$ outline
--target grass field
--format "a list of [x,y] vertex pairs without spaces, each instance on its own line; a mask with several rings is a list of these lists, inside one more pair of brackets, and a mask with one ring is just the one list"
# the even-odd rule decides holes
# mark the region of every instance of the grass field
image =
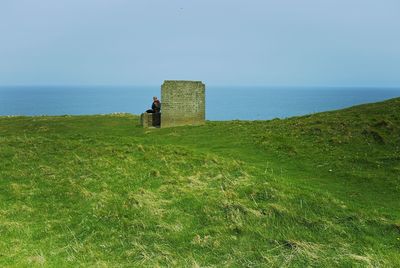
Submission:
[[0,117],[0,266],[28,267],[102,266],[109,267],[155,266],[300,267],[308,266],[325,267],[400,267],[400,98],[378,103],[358,106],[343,110],[290,118],[286,120],[210,122],[203,126],[162,129],[142,129],[138,124],[138,117],[130,114],[91,116],[25,117]]

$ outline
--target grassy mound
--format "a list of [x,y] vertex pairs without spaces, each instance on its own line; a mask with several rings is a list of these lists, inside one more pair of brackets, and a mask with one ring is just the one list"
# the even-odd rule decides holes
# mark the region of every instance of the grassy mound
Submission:
[[400,98],[384,102],[353,107],[348,109],[280,120],[256,121],[209,122],[204,126],[146,130],[138,126],[138,117],[131,115],[37,117],[0,117],[0,266],[88,266],[303,266],[400,266]]

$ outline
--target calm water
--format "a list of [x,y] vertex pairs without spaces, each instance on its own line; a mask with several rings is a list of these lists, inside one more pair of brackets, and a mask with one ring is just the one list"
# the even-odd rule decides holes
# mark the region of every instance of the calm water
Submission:
[[[206,87],[206,119],[211,120],[228,120],[237,119],[250,120],[280,118],[348,107],[357,104],[379,101],[400,96],[400,89],[386,88],[314,88],[250,87]],[[118,112],[124,112],[139,114],[150,107],[152,100],[152,96],[160,96],[160,87],[0,87],[0,115],[57,115],[102,114]]]

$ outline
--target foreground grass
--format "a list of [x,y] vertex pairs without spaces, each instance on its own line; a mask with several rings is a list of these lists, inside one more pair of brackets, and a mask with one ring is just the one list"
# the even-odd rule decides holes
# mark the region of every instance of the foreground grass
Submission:
[[138,117],[131,115],[41,117],[0,117],[0,266],[158,266],[393,266],[400,266],[400,98],[384,102],[354,107],[349,109],[281,120],[253,121],[208,122],[205,126],[146,130],[137,125]]

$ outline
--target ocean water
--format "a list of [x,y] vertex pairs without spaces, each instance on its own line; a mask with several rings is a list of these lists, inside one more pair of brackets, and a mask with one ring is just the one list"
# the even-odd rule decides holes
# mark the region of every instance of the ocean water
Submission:
[[[216,87],[208,86],[206,90],[206,120],[262,120],[276,118],[282,118],[344,108],[358,104],[374,102],[396,97],[400,97],[400,88],[333,88],[315,87],[311,88],[267,87]],[[122,112],[140,114],[151,106],[152,96],[160,96],[160,87],[156,86],[152,87],[148,86],[144,87],[135,86],[129,87],[97,87],[93,86],[87,87],[25,87],[0,87],[0,115],[65,115],[104,114]]]

